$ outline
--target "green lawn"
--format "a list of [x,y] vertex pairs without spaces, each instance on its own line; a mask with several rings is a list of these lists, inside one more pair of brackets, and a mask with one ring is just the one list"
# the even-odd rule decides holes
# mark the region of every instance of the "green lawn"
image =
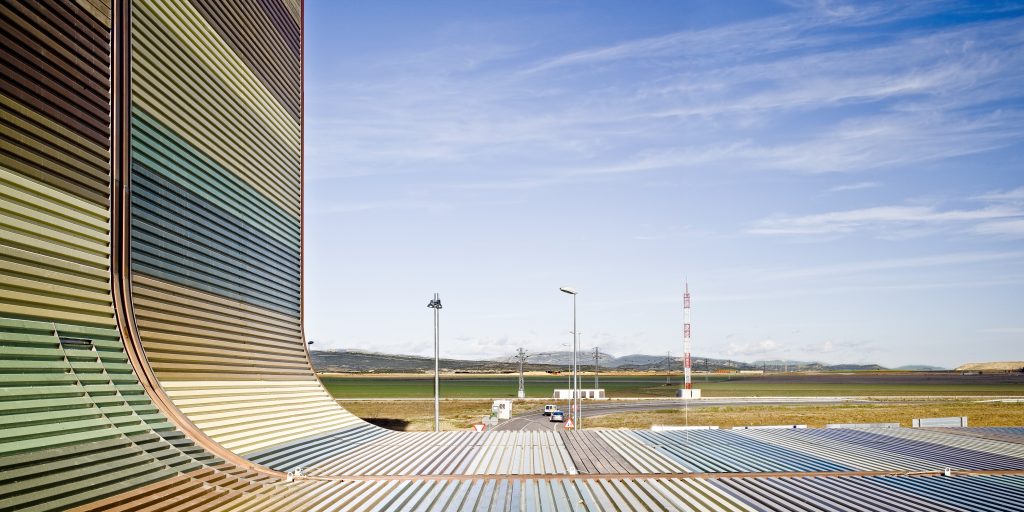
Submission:
[[[1024,376],[963,376],[955,374],[895,374],[883,372],[861,372],[838,374],[744,376],[713,376],[708,380],[703,376],[694,378],[694,386],[701,388],[705,397],[752,396],[854,396],[943,395],[971,396],[984,395],[1011,395],[1024,396]],[[433,396],[433,380],[429,377],[378,377],[346,376],[322,378],[323,383],[334,396],[340,398],[428,398]],[[514,398],[517,390],[517,376],[446,376],[441,379],[441,396],[447,398]],[[674,376],[667,387],[665,376],[604,376],[599,379],[609,398],[652,397],[672,397],[680,386],[681,378]],[[567,388],[569,384],[568,376],[531,376],[526,379],[527,396],[539,398],[551,397],[555,388]],[[581,377],[581,387],[593,387],[593,376]]]
[[[328,377],[321,380],[335,398],[427,398],[433,396],[433,379],[428,377]],[[441,396],[451,398],[515,398],[519,381],[516,376],[504,377],[459,377],[442,377],[441,386]],[[665,386],[666,378],[662,377],[601,377],[600,383],[610,397],[673,396],[679,385],[679,378],[672,379],[672,387]],[[532,376],[526,378],[527,397],[551,397],[555,388],[569,388],[569,377],[544,377]],[[589,388],[593,386],[593,377],[580,380],[582,387]]]

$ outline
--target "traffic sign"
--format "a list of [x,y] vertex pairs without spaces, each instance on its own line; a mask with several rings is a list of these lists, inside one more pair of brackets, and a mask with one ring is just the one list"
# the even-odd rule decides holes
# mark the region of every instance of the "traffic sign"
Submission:
[[574,428],[574,423],[572,419],[573,418],[568,418],[564,424],[564,428],[568,430]]
[[486,424],[482,423],[478,423],[473,425],[474,428],[476,432],[482,432],[486,430]]

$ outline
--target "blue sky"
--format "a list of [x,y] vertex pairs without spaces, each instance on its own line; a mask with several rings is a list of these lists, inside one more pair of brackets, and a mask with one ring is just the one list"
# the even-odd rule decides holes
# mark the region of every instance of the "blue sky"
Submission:
[[581,343],[612,354],[681,352],[682,282],[688,278],[693,296],[694,354],[751,360],[765,358],[953,366],[964,362],[1024,358],[1024,4],[1013,2],[612,2],[586,1],[454,2],[345,2],[306,0],[306,332],[319,348],[350,348],[423,354],[432,353],[432,315],[426,304],[435,291],[442,295],[442,352],[453,357],[500,357],[521,346],[535,352],[558,350],[571,341],[571,300],[558,286],[577,287]]

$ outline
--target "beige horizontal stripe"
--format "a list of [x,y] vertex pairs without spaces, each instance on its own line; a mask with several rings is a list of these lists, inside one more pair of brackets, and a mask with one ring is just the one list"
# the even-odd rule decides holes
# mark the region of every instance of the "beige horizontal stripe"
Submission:
[[15,298],[17,293],[23,293],[29,296],[38,296],[42,298],[57,298],[68,299],[73,305],[80,302],[87,303],[110,305],[110,299],[109,290],[99,286],[88,289],[61,285],[20,276],[8,275],[6,267],[0,267],[0,285],[10,297]]
[[80,221],[83,219],[74,219],[55,214],[47,209],[42,208],[43,203],[25,202],[33,199],[15,191],[6,188],[0,195],[0,213],[10,218],[15,219],[28,226],[39,226],[40,230],[35,231],[42,236],[47,236],[66,239],[69,245],[81,246],[88,249],[100,247],[102,253],[107,254],[108,233],[105,229],[101,231],[97,230],[95,226]]
[[179,398],[179,402],[189,407],[190,411],[197,417],[212,413],[218,413],[248,411],[257,401],[260,405],[261,409],[269,413],[292,410],[305,404],[323,404],[322,396],[295,397],[291,397],[286,405],[281,405],[275,400],[267,401],[265,396],[262,400],[256,400],[252,397],[243,400],[238,397],[215,397],[191,399]]
[[24,249],[0,245],[0,268],[9,273],[24,276],[36,280],[83,288],[109,290],[109,282],[110,276],[108,268],[85,265],[37,253]]
[[222,332],[247,332],[264,338],[289,340],[294,346],[301,337],[301,332],[298,327],[297,319],[292,321],[290,325],[282,325],[278,322],[271,322],[248,313],[233,312],[226,308],[216,308],[221,311],[211,311],[209,305],[192,300],[165,294],[154,295],[144,291],[135,295],[138,304],[151,311],[151,318],[160,319],[169,324],[195,322],[205,324],[215,323]]
[[219,324],[214,321],[190,317],[184,313],[179,316],[156,308],[148,301],[139,301],[137,307],[146,312],[137,316],[141,327],[144,322],[146,329],[163,332],[163,336],[176,336],[180,339],[195,337],[200,339],[217,340],[219,344],[238,343],[260,347],[274,352],[302,354],[301,345],[295,342],[300,336],[272,333],[255,329],[248,329],[244,326]]
[[[28,233],[23,229],[11,229],[8,224],[9,219],[0,213],[0,239],[11,246],[28,250],[34,250],[50,256],[66,258],[74,262],[88,265],[98,268],[108,268],[109,256],[101,251],[99,247],[92,251],[84,251],[79,247],[68,246],[52,239],[48,240]],[[15,220],[10,222],[17,228],[27,227],[22,223]]]
[[52,321],[68,323],[76,323],[86,325],[96,325],[111,326],[113,321],[113,309],[109,307],[109,313],[100,314],[93,312],[84,313],[79,310],[58,309],[39,303],[26,304],[22,303],[12,303],[0,299],[0,314],[7,317],[24,318],[32,318],[47,321]]
[[137,306],[145,312],[137,318],[146,322],[147,328],[177,334],[195,336],[199,338],[214,339],[229,343],[254,343],[271,347],[282,348],[290,352],[301,352],[301,345],[297,342],[300,338],[297,334],[268,332],[261,330],[248,328],[244,325],[234,325],[218,323],[214,320],[193,317],[186,312],[176,315],[163,309],[156,309],[163,304],[155,304],[150,301],[139,301]]
[[219,350],[225,353],[243,353],[252,354],[256,357],[267,357],[284,360],[292,360],[298,362],[305,368],[306,362],[304,355],[297,350],[291,349],[275,349],[261,345],[252,345],[245,347],[222,346],[215,338],[203,339],[192,337],[171,335],[165,332],[155,332],[148,326],[142,329],[150,340],[146,341],[146,350],[154,353],[161,352],[179,352],[183,353],[199,351],[203,352],[211,350],[215,351]]
[[195,299],[187,304],[197,303],[203,306],[199,309],[220,313],[235,315],[241,318],[269,323],[275,322],[279,325],[294,327],[298,333],[298,319],[290,315],[232,300],[216,295],[178,285],[140,274],[136,274],[133,278],[133,287],[140,287],[136,294],[157,297],[162,297],[153,292],[155,290],[174,296],[186,297]]
[[161,380],[175,378],[174,374],[181,372],[187,372],[200,375],[204,378],[218,377],[223,378],[234,376],[240,379],[253,377],[266,378],[287,376],[294,379],[296,372],[287,370],[277,370],[273,368],[262,368],[256,372],[251,365],[232,367],[208,363],[199,363],[165,362],[156,359],[150,364]]
[[174,365],[179,363],[190,366],[197,365],[210,365],[223,371],[244,371],[254,374],[260,374],[268,372],[273,372],[281,374],[302,374],[301,369],[304,365],[294,363],[265,360],[260,361],[247,357],[241,357],[231,352],[206,355],[201,355],[194,353],[187,353],[183,354],[170,352],[151,353],[147,350],[147,357],[153,365]]
[[107,234],[107,213],[104,208],[60,190],[0,167],[0,292],[0,316],[18,317],[94,325],[111,325],[113,313],[109,284],[109,252]]
[[[266,381],[169,382],[164,385],[165,392],[192,421],[210,436],[230,449],[243,453],[357,423],[361,421],[343,409],[313,381],[266,382]],[[227,407],[217,408],[217,401],[227,402]]]
[[109,214],[106,207],[92,203],[66,192],[38,182],[13,171],[0,166],[0,180],[4,185],[25,191],[29,191],[34,194],[38,201],[51,204],[50,208],[63,210],[67,216],[77,218],[79,214],[84,222],[88,222],[100,229],[106,229],[109,222]]

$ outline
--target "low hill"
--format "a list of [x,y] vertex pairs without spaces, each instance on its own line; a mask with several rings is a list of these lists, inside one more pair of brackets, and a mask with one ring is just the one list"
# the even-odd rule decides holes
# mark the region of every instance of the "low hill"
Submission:
[[[372,372],[391,373],[432,371],[434,367],[434,359],[429,357],[389,354],[358,350],[344,349],[329,351],[310,350],[310,354],[314,369],[319,372]],[[465,360],[442,358],[438,363],[443,372],[498,373],[518,372],[518,364],[510,361]],[[564,370],[565,366],[529,363],[523,368],[527,371],[555,371]]]
[[941,367],[926,365],[905,365],[895,368],[895,370],[908,371],[945,371],[949,369]]
[[[429,357],[391,354],[351,349],[327,350],[314,350],[310,352],[314,369],[319,372],[375,372],[379,373],[428,372],[433,370],[433,359]],[[793,371],[857,371],[886,370],[881,365],[843,364],[829,365],[817,362],[797,361],[756,361],[752,363],[733,360],[692,356],[693,369],[697,371],[740,370],[766,370],[770,372]],[[601,353],[600,369],[605,370],[632,371],[663,371],[667,369],[674,372],[682,371],[682,358],[640,354],[634,354],[618,357],[605,353]],[[442,371],[448,373],[513,373],[518,371],[518,364],[513,356],[509,355],[495,360],[470,360],[443,358],[439,362]],[[523,367],[527,371],[560,372],[567,371],[571,361],[570,350],[529,354],[527,364]],[[585,353],[580,356],[579,366],[582,371],[591,372],[594,368],[592,353]]]
[[1016,371],[1020,371],[1024,372],[1024,361],[1008,361],[1004,362],[967,363],[956,368],[956,371],[1003,371],[1007,372]]

